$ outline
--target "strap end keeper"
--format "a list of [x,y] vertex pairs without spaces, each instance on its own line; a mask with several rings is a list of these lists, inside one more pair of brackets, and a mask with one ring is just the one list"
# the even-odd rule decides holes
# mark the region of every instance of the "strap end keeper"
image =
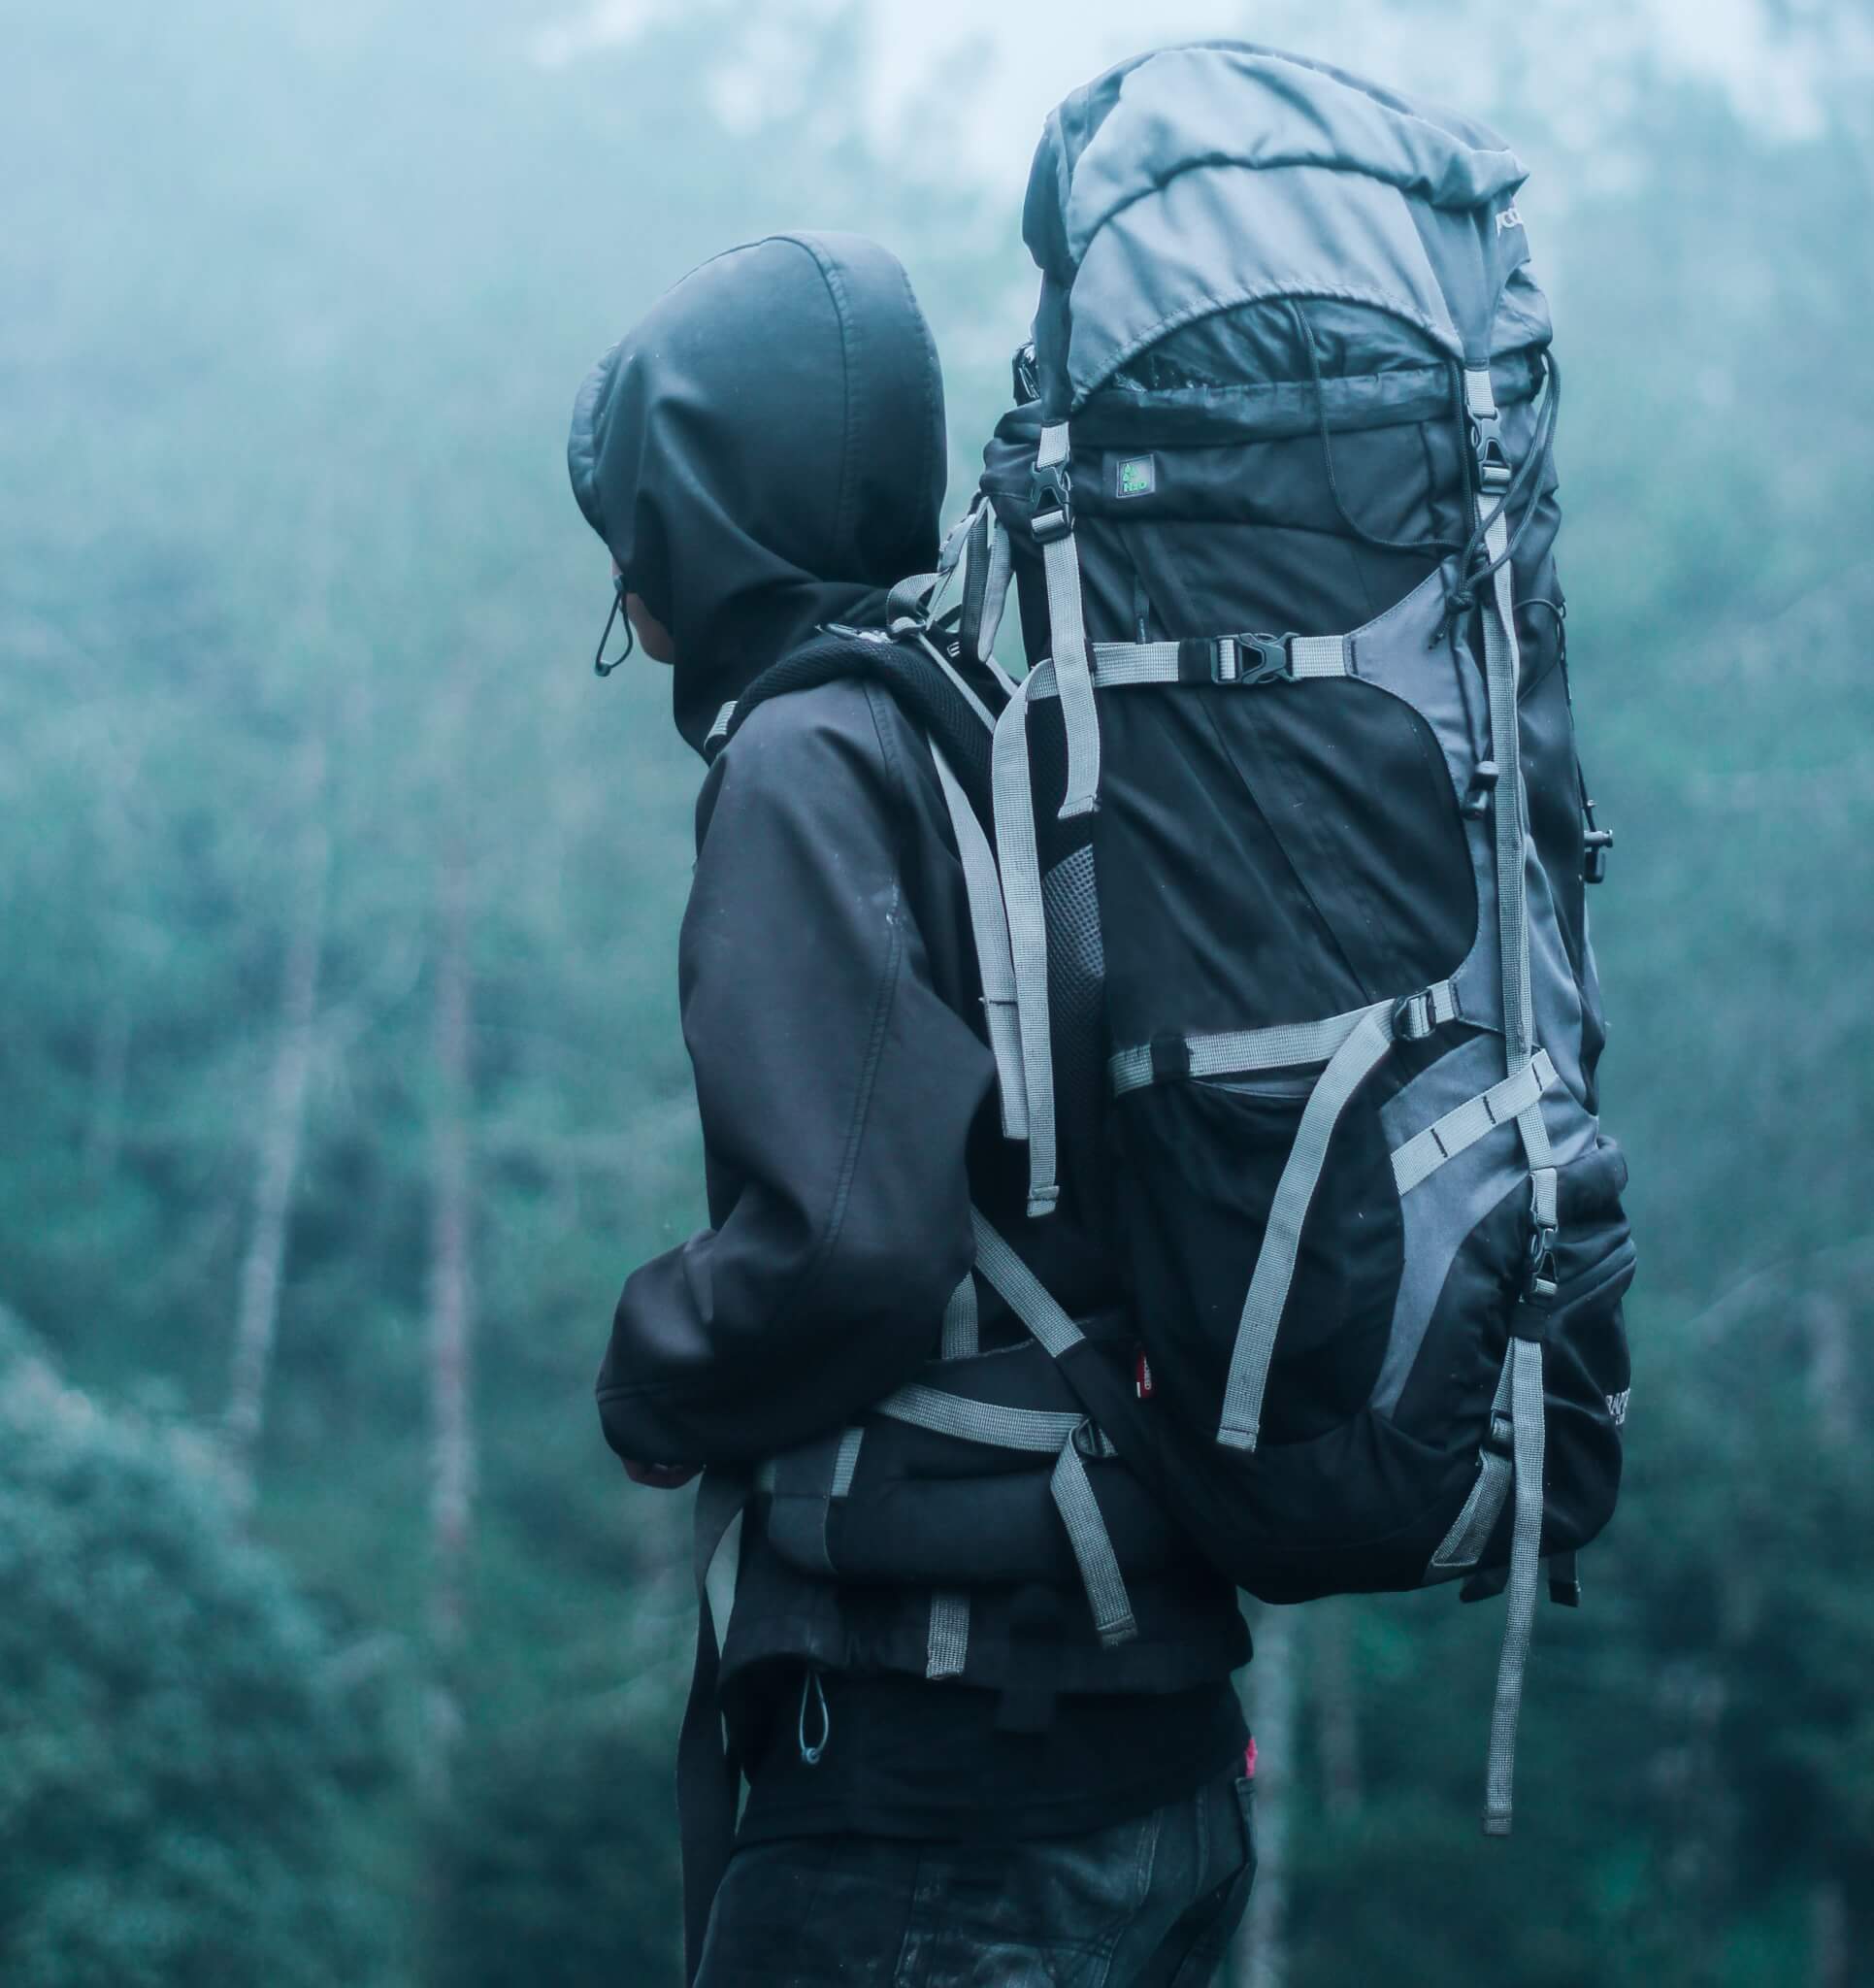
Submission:
[[1031,1188],[1026,1209],[1027,1215],[1031,1218],[1041,1218],[1054,1212],[1060,1197],[1060,1189],[1057,1183],[1041,1187]]
[[1186,1078],[1191,1075],[1191,1050],[1188,1039],[1181,1036],[1170,1035],[1154,1038],[1150,1045],[1151,1068],[1153,1082],[1176,1081]]
[[1134,1618],[1128,1614],[1116,1622],[1098,1626],[1097,1632],[1101,1645],[1105,1649],[1112,1649],[1137,1638],[1138,1633]]
[[1482,1829],[1485,1836],[1495,1838],[1508,1838],[1512,1833],[1512,1818],[1510,1810],[1498,1811],[1487,1811],[1483,1818]]
[[1218,1430],[1217,1441],[1220,1446],[1253,1454],[1257,1448],[1260,1435],[1260,1427],[1240,1428],[1226,1424]]

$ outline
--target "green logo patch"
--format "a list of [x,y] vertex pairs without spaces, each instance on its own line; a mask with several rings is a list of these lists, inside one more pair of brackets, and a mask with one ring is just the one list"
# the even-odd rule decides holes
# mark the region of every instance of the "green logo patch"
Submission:
[[1122,460],[1117,468],[1117,495],[1122,498],[1145,495],[1154,492],[1156,487],[1156,469],[1154,456]]

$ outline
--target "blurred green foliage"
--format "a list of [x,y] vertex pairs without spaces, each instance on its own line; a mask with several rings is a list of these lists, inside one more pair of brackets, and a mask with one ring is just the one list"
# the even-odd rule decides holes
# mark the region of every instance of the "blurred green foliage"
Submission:
[[[779,7],[771,116],[725,125],[714,82],[726,46],[771,10],[696,11],[556,67],[534,59],[545,0],[135,8],[29,0],[4,10],[0,172],[16,194],[0,243],[0,1295],[43,1339],[0,1354],[0,1979],[29,1984],[674,1980],[670,1756],[689,1638],[679,1501],[628,1493],[598,1439],[588,1388],[621,1275],[698,1219],[701,1184],[673,978],[696,777],[650,669],[591,680],[606,566],[568,497],[559,450],[582,372],[655,291],[722,244],[799,222],[868,230],[904,254],[945,353],[958,493],[999,406],[1031,294],[1012,184],[981,192],[952,154],[970,70],[933,75],[884,157],[862,135],[868,82],[853,19]],[[1863,1024],[1874,911],[1874,597],[1866,120],[1845,83],[1821,136],[1773,142],[1711,94],[1649,70],[1606,77],[1604,145],[1583,155],[1579,106],[1550,97],[1540,12],[1402,5],[1398,17],[1524,50],[1488,104],[1536,167],[1524,207],[1558,315],[1571,672],[1591,783],[1620,843],[1594,914],[1612,1024],[1605,1112],[1631,1155],[1640,1247],[1629,1488],[1577,1614],[1545,1608],[1529,1685],[1516,1839],[1491,1847],[1474,1833],[1496,1615],[1436,1595],[1300,1614],[1289,1777],[1292,1982],[1846,1986],[1874,1942],[1874,1735],[1864,1682],[1874,1621],[1866,1330],[1874,1257],[1874,1068]],[[248,1537],[234,1522],[214,1461],[275,1106],[295,928],[317,927],[316,1011]],[[430,1523],[434,1127],[459,1109],[471,1141],[475,1491],[459,1640],[437,1630]],[[449,865],[467,866],[472,1039],[467,1102],[438,1080],[433,1043]],[[1309,47],[1361,65],[1352,6],[1294,10]],[[309,822],[329,858],[309,914]]]
[[60,1381],[17,1327],[0,1317],[0,1949],[6,1981],[20,1988],[112,1988],[232,1979],[309,1985],[371,1977],[385,1959],[385,1897],[356,1861],[363,1845],[356,1820],[396,1773],[383,1718],[344,1646],[298,1595],[276,1561],[239,1539],[202,1444],[136,1425]]

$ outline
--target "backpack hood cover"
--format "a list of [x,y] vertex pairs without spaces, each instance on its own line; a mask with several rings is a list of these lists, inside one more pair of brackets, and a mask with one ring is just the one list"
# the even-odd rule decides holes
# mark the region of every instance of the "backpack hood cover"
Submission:
[[678,731],[699,750],[720,708],[822,622],[875,619],[885,588],[935,564],[947,462],[941,379],[933,340],[902,265],[880,246],[853,235],[805,233],[771,237],[718,255],[674,285],[599,364],[577,395],[567,450],[574,492],[586,518],[608,545],[629,585],[671,631],[674,642],[674,705]]
[[1318,297],[1375,307],[1468,365],[1549,338],[1547,313],[1531,284],[1525,309],[1513,282],[1529,249],[1512,202],[1527,170],[1497,135],[1470,119],[1410,100],[1331,67],[1247,43],[1203,43],[1165,50],[1118,66],[1073,93],[1051,114],[1031,173],[1023,235],[1044,278],[1036,339],[1044,419],[1064,419],[1147,347],[1191,321],[1272,297]]

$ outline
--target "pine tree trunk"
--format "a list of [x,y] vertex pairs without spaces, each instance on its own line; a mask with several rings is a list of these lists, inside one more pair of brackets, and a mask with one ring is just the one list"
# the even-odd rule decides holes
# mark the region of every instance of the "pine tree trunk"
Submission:
[[302,818],[272,1071],[260,1132],[248,1241],[240,1276],[227,1426],[233,1495],[244,1513],[251,1507],[268,1380],[276,1340],[291,1213],[299,1175],[309,1092],[315,1050],[320,974],[324,943],[330,841],[324,814],[325,755],[322,742],[309,735],[300,768]]
[[1355,1620],[1350,1599],[1338,1598],[1318,1606],[1313,1612],[1310,1640],[1313,1657],[1310,1681],[1317,1713],[1326,1808],[1332,1820],[1345,1822],[1358,1813],[1364,1798],[1357,1690],[1353,1651]]
[[1811,1891],[1811,1940],[1810,1988],[1849,1988],[1852,1976],[1848,1902],[1845,1888],[1838,1878],[1826,1877],[1817,1880]]
[[1287,1879],[1286,1846],[1291,1818],[1298,1731],[1298,1656],[1299,1609],[1271,1607],[1261,1609],[1254,1626],[1256,1649],[1248,1679],[1249,1710],[1257,1743],[1256,1814],[1258,1868],[1245,1919],[1238,1936],[1228,1974],[1233,1988],[1281,1988],[1288,1975],[1286,1938]]
[[470,1254],[470,876],[467,849],[458,836],[444,852],[440,882],[440,944],[435,980],[433,1044],[436,1095],[431,1136],[432,1194],[428,1343],[432,1432],[430,1616],[432,1670],[425,1773],[430,1794],[440,1801],[446,1796],[454,1737],[460,1722],[453,1682],[464,1620],[463,1580],[472,1521],[474,1467],[471,1405],[472,1287]]

